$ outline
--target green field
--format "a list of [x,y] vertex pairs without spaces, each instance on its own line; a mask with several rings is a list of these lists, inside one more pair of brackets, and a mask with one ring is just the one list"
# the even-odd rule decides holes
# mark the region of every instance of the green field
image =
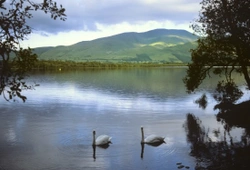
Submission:
[[157,29],[142,33],[137,33],[133,32],[125,33],[103,38],[98,39],[90,41],[83,41],[70,46],[44,47],[34,49],[34,52],[38,54],[39,60],[67,61],[82,62],[88,62],[95,61],[100,62],[123,63],[121,62],[148,63],[185,63],[189,62],[191,58],[189,50],[196,47],[196,41],[198,37],[184,30],[175,30],[161,29]]

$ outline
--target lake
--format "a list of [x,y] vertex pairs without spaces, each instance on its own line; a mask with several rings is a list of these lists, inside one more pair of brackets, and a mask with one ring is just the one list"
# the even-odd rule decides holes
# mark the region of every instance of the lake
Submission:
[[[194,169],[196,161],[190,154],[190,149],[183,126],[187,113],[193,113],[201,119],[204,125],[211,128],[223,128],[214,118],[217,112],[213,110],[214,102],[212,97],[208,96],[209,105],[204,111],[193,102],[204,92],[212,92],[219,78],[215,78],[205,81],[201,88],[202,90],[194,94],[187,94],[182,80],[185,75],[186,67],[174,68],[164,67],[160,68],[139,68],[108,70],[98,70],[66,71],[35,73],[28,80],[41,84],[34,90],[24,92],[28,99],[25,103],[21,102],[6,102],[1,95],[0,102],[1,106],[0,123],[0,169],[7,170],[54,170],[68,169],[72,170],[85,169],[98,169],[102,170],[117,169],[178,169],[178,162],[185,166],[183,169]],[[141,145],[141,126],[143,126],[145,135],[157,134],[165,137],[166,143],[158,146]],[[112,137],[112,143],[106,148],[98,147],[92,148],[92,130],[96,130],[97,135],[106,134]],[[243,77],[236,77],[236,81],[243,85]],[[236,128],[234,134],[240,133]]]

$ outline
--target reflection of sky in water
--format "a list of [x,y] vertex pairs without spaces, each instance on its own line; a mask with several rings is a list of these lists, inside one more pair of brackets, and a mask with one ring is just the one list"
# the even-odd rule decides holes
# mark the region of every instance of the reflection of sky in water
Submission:
[[[115,82],[112,88],[107,80],[105,86],[101,86],[102,83],[95,80],[93,85],[89,79],[87,85],[79,81],[71,81],[57,80],[56,77],[49,83],[45,81],[33,91],[27,91],[28,100],[24,103],[7,103],[0,101],[3,104],[0,122],[0,135],[4,136],[0,141],[0,151],[11,143],[15,143],[11,149],[7,151],[3,158],[7,163],[15,160],[19,160],[17,166],[8,164],[10,167],[5,169],[17,169],[17,167],[24,167],[23,169],[62,169],[158,169],[162,167],[166,167],[170,169],[177,169],[176,163],[181,162],[192,167],[195,163],[189,155],[190,150],[186,141],[185,131],[183,125],[187,113],[193,113],[199,116],[204,126],[209,127],[224,129],[215,119],[213,115],[217,112],[213,110],[214,102],[211,95],[208,95],[209,104],[207,109],[203,110],[199,108],[194,102],[202,93],[201,91],[191,95],[185,93],[182,85],[171,86],[170,84],[165,88],[164,83],[157,86],[159,82],[147,85],[141,84],[144,90],[133,89],[133,86],[125,87],[124,83],[119,83],[123,85],[120,89]],[[164,136],[167,143],[156,147],[145,145],[143,159],[140,158],[141,150],[140,140],[141,141],[140,127],[142,124],[145,129],[145,136],[152,134],[156,134]],[[92,157],[93,153],[92,146],[92,129],[96,130],[98,135],[105,134],[111,135],[113,144],[106,149],[96,147],[96,160],[94,161]],[[238,129],[233,131],[233,137],[238,135],[242,132]],[[210,134],[213,140],[218,140],[212,135],[214,129],[210,128]],[[247,100],[248,92],[243,96]],[[167,83],[171,83],[170,79]],[[25,150],[29,150],[28,154]]]
[[[194,100],[199,97],[200,93],[191,95],[185,94],[181,96],[177,94],[174,96],[170,96],[166,98],[158,97],[153,94],[140,94],[142,93],[134,94],[127,94],[120,91],[115,92],[105,91],[102,89],[97,89],[89,88],[83,89],[73,84],[62,85],[64,86],[55,85],[51,86],[51,85],[46,86],[46,85],[40,86],[37,90],[29,92],[30,96],[27,103],[58,103],[70,105],[75,106],[80,106],[86,109],[95,109],[96,111],[109,110],[119,110],[124,112],[133,110],[134,111],[142,111],[142,113],[159,112],[163,111],[167,114],[186,113],[186,110],[190,110],[197,111],[198,105],[194,104]],[[205,112],[206,114],[213,110],[208,108]]]
[[16,134],[15,129],[11,128],[9,128],[7,133],[6,136],[7,140],[12,143],[17,141],[17,137]]

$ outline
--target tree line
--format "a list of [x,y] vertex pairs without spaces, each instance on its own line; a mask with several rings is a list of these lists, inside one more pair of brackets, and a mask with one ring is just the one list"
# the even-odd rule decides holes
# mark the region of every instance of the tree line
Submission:
[[141,67],[152,67],[171,66],[184,66],[187,64],[179,63],[161,63],[147,62],[143,63],[129,62],[116,62],[118,63],[110,62],[101,62],[95,61],[77,62],[73,61],[49,60],[37,60],[34,64],[32,69],[35,70],[63,70],[78,69],[97,68],[104,68],[111,69],[122,68]]

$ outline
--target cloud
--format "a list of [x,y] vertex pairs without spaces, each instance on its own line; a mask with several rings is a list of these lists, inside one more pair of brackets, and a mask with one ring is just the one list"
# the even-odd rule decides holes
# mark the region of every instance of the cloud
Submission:
[[197,16],[200,7],[199,4],[199,0],[141,0],[76,0],[72,1],[64,0],[57,0],[59,4],[61,4],[66,8],[67,20],[63,22],[59,20],[54,20],[50,19],[50,15],[46,15],[42,12],[38,12],[34,13],[34,17],[29,24],[37,31],[43,31],[54,34],[60,32],[89,30],[87,31],[97,31],[97,24],[110,25],[115,25],[121,23],[127,22],[133,24],[150,21],[156,21],[161,22],[167,20],[171,21],[175,23],[181,23],[191,20]]
[[96,30],[87,30],[89,31],[84,30],[78,31],[74,30],[67,32],[60,32],[56,34],[50,33],[49,35],[47,32],[45,37],[41,32],[33,34],[30,36],[28,41],[23,41],[22,46],[36,47],[47,46],[68,45],[72,45],[81,41],[86,41],[95,39],[103,37],[111,36],[117,34],[125,32],[145,32],[154,29],[158,28],[181,29],[185,29],[191,32],[192,32],[190,28],[188,27],[190,23],[189,22],[185,23],[177,24],[167,20],[159,22],[157,21],[138,22],[135,24],[133,24],[126,22],[110,25],[106,24],[102,24],[96,23]]
[[[199,0],[71,0],[73,1],[65,0],[55,0],[58,4],[62,4],[66,10],[67,20],[63,21],[50,19],[50,15],[43,12],[42,11],[34,13],[34,17],[28,23],[33,27],[34,31],[30,39],[29,44],[32,46],[37,46],[45,44],[55,46],[55,44],[62,45],[69,45],[80,41],[93,39],[106,36],[112,35],[123,32],[142,32],[157,28],[178,29],[185,29],[190,31],[189,26],[192,21],[197,18],[200,7]],[[46,37],[50,39],[46,39]]]

